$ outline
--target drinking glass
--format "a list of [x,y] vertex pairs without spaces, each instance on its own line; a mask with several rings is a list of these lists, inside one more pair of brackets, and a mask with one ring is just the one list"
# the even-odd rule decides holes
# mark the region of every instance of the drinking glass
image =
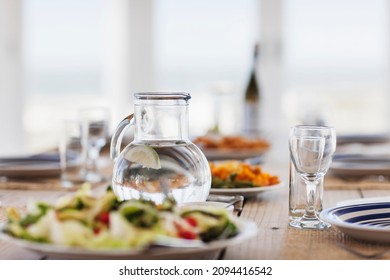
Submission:
[[105,178],[98,168],[98,162],[101,149],[106,145],[109,134],[110,110],[105,107],[89,107],[80,109],[79,115],[82,125],[82,142],[85,160],[84,175],[86,181],[91,182],[99,182],[104,180]]
[[61,177],[61,185],[64,187],[74,187],[80,185],[84,182],[84,177],[82,173],[83,163],[83,156],[81,140],[81,123],[77,120],[64,120],[62,124],[61,131],[60,141],[59,146],[60,155]]
[[325,229],[331,226],[329,224],[319,219],[316,209],[316,200],[317,186],[327,172],[331,163],[336,147],[336,134],[334,128],[325,126],[298,125],[291,128],[290,133],[289,145],[291,158],[294,167],[305,183],[306,187],[306,209],[304,215],[300,218],[290,222],[291,226],[304,229]]

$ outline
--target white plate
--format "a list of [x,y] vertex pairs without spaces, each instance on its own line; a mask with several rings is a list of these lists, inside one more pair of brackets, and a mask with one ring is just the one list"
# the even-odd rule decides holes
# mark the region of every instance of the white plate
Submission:
[[390,243],[390,202],[366,202],[362,201],[361,203],[350,204],[326,209],[320,213],[320,218],[325,221],[336,227],[341,231],[353,238],[366,241]]
[[40,156],[34,157],[26,157],[4,158],[0,159],[0,176],[13,177],[21,178],[26,177],[30,177],[43,176],[47,177],[52,176],[58,176],[60,173],[60,163],[58,157],[50,156]]
[[210,194],[215,194],[234,195],[241,195],[245,197],[251,197],[256,196],[264,192],[277,190],[283,187],[284,183],[285,182],[280,182],[280,183],[270,186],[265,186],[246,188],[211,188],[210,190]]
[[330,170],[334,175],[339,176],[357,176],[382,175],[390,175],[390,156],[350,155],[338,155],[335,156],[331,165]]
[[248,149],[244,150],[222,149],[204,149],[202,150],[208,160],[212,161],[215,160],[242,160],[252,158],[262,157],[263,156],[268,152],[269,148],[263,148],[265,149],[260,149],[252,150]]
[[342,135],[338,135],[337,138],[337,144],[341,144],[339,145],[346,144],[355,143],[370,144],[374,144],[388,142],[390,141],[390,136],[386,134],[346,134]]
[[257,227],[254,222],[234,217],[234,221],[238,226],[240,231],[238,235],[229,239],[214,241],[206,244],[202,247],[184,248],[177,248],[157,247],[147,250],[124,249],[100,250],[66,247],[62,246],[38,243],[15,238],[4,233],[1,230],[4,225],[0,228],[0,238],[7,242],[22,248],[30,250],[48,257],[51,259],[146,259],[193,259],[210,258],[212,253],[229,246],[238,244],[254,236],[257,232]]

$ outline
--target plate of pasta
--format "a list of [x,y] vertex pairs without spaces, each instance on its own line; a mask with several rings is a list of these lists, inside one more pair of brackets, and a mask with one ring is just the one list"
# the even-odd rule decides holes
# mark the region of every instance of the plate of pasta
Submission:
[[212,184],[210,192],[212,194],[238,195],[242,195],[245,197],[249,197],[256,196],[262,192],[280,189],[284,184],[277,175],[274,175],[264,171],[260,165],[253,165],[244,162],[231,160],[233,161],[229,161],[211,162],[209,163],[212,176]]
[[270,147],[269,141],[263,138],[257,137],[258,138],[231,135],[227,136],[215,135],[207,135],[205,136],[197,137],[194,142],[204,153],[208,160],[242,160],[250,158],[262,157],[269,151]]

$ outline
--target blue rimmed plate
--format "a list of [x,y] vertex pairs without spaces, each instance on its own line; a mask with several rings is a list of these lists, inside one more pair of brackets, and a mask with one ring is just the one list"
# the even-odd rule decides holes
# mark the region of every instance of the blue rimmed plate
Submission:
[[335,207],[326,209],[320,214],[320,218],[336,227],[341,231],[350,236],[357,239],[374,242],[379,242],[390,243],[390,202],[384,202],[359,203]]

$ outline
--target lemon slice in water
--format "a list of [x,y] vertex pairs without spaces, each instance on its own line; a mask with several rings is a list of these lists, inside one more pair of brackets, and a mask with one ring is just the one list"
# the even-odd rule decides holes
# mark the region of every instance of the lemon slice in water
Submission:
[[144,167],[155,169],[159,169],[161,168],[161,164],[159,156],[157,152],[152,147],[148,146],[136,146],[131,149],[126,153],[125,158],[129,161],[134,162],[140,164]]

